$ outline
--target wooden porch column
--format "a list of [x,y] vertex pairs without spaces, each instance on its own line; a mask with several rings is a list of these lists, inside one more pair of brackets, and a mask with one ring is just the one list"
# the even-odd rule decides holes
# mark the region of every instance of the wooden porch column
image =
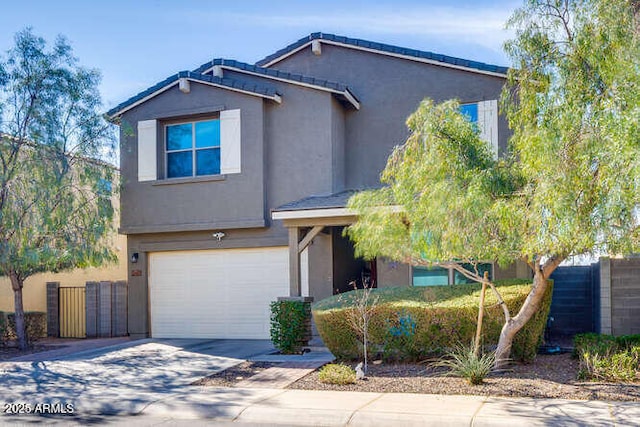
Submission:
[[290,292],[290,296],[301,296],[300,260],[300,254],[298,251],[298,245],[300,233],[299,227],[295,226],[289,228],[289,241],[288,245],[289,253],[289,270]]
[[301,235],[300,228],[296,226],[289,227],[289,252],[290,274],[290,296],[300,297],[301,294],[300,255],[309,245],[315,236],[317,236],[325,226],[315,226],[310,230],[306,234],[302,240],[300,240]]

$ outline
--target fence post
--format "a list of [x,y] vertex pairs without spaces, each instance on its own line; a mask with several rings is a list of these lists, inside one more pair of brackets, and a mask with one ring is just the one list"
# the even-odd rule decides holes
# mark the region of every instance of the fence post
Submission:
[[113,336],[127,336],[127,281],[115,281],[112,286],[112,323],[111,332]]
[[98,287],[98,314],[97,331],[99,337],[111,337],[112,315],[111,299],[112,291],[112,282],[108,281],[100,281]]
[[86,282],[85,291],[86,327],[86,338],[94,338],[98,336],[98,282]]
[[601,257],[600,260],[600,331],[597,331],[603,334],[612,334],[612,306],[611,283],[611,259],[607,257]]
[[60,282],[46,282],[46,294],[47,316],[47,336],[52,337],[59,337],[60,331],[59,302],[59,292]]

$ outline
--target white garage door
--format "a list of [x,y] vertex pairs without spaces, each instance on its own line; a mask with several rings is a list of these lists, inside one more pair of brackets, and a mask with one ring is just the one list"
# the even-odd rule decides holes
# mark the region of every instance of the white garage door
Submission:
[[149,282],[151,333],[154,338],[234,338],[269,339],[270,302],[289,293],[288,247],[273,247],[268,248],[163,252],[151,253],[149,257]]

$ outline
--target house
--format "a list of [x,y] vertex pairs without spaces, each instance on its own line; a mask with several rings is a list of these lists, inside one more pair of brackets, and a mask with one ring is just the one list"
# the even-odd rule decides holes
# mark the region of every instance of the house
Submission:
[[[497,101],[506,77],[507,68],[437,54],[316,32],[253,64],[216,58],[194,70],[179,72],[110,110],[107,115],[121,126],[122,211],[120,232],[127,235],[129,259],[129,331],[132,336],[225,338],[269,338],[269,302],[281,296],[312,296],[317,300],[349,288],[349,282],[373,279],[377,286],[446,284],[462,280],[453,271],[420,269],[379,259],[368,263],[355,258],[352,244],[343,236],[342,229],[356,218],[344,206],[354,190],[379,186],[379,176],[393,147],[403,142],[408,134],[405,121],[425,96],[440,101],[457,97],[472,120],[477,120],[483,136],[497,155],[506,149],[508,127],[504,117],[498,115]],[[506,272],[487,264],[494,278],[529,274],[518,265]]]

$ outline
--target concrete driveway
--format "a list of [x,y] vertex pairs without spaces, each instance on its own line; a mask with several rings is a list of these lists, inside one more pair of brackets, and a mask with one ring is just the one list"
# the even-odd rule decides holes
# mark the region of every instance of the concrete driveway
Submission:
[[146,406],[186,387],[195,380],[239,363],[247,358],[272,351],[273,347],[269,340],[206,340],[184,339],[145,339],[93,350],[87,350],[54,359],[29,362],[0,362],[0,403],[22,403],[34,405],[40,403],[70,403],[74,405],[76,412],[87,412],[107,414],[136,414]]

